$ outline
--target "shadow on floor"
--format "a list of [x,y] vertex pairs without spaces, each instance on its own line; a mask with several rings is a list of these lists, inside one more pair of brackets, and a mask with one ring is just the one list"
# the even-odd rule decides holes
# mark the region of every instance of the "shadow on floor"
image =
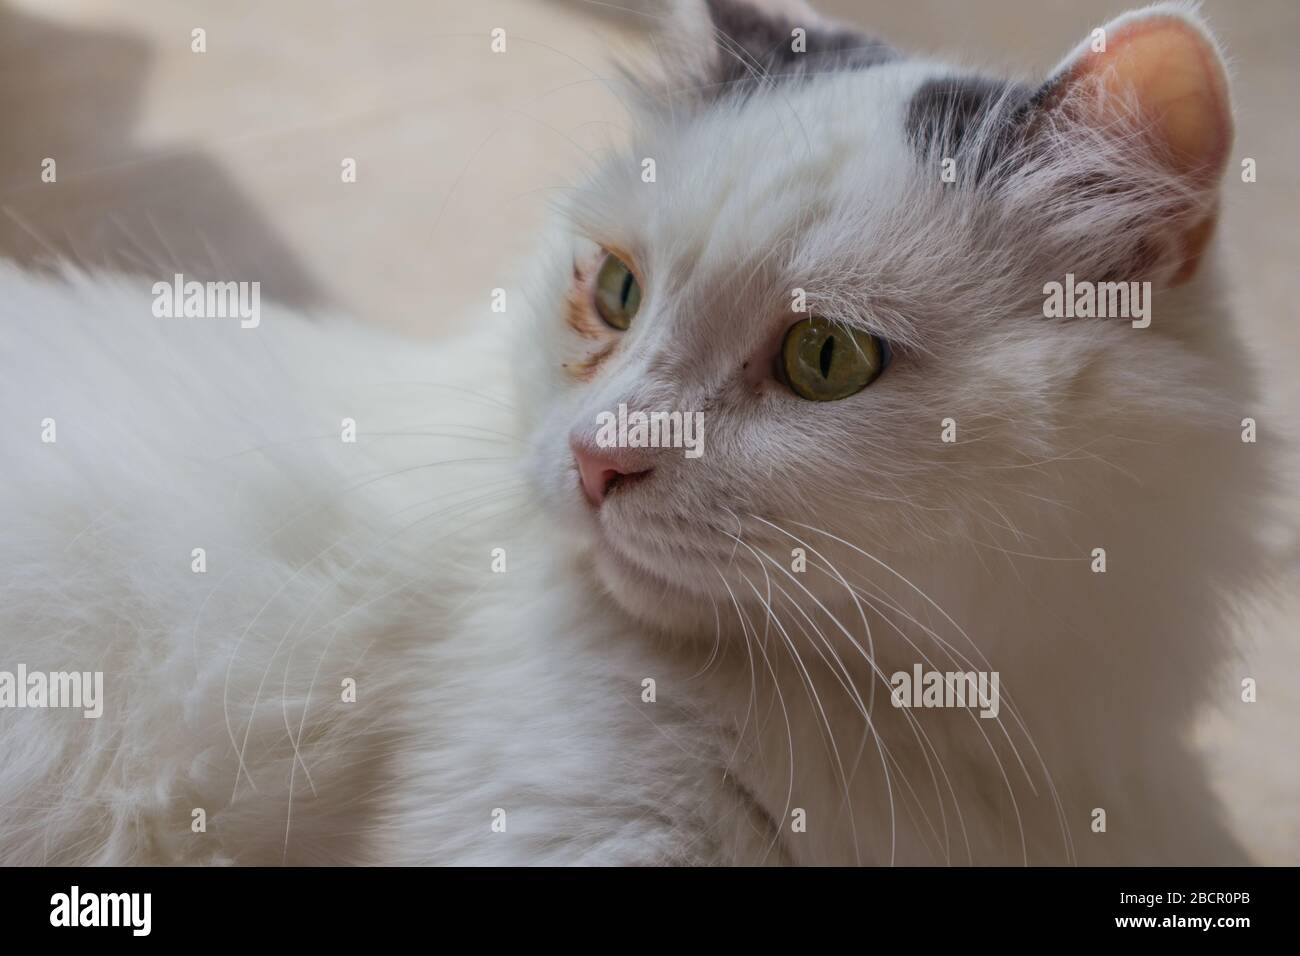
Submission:
[[[162,278],[179,271],[199,280],[261,280],[265,296],[307,308],[323,304],[321,286],[213,157],[182,145],[163,149],[141,146],[132,135],[154,52],[145,41],[119,32],[74,29],[0,5],[0,204],[0,255],[31,268],[53,269],[59,261]],[[55,160],[56,182],[41,181],[45,159]]]

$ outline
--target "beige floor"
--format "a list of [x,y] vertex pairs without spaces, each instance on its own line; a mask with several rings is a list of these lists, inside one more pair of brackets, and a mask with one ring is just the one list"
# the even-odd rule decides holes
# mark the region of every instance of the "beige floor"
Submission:
[[[262,279],[264,294],[296,303],[348,310],[367,320],[429,337],[450,333],[452,320],[486,308],[491,287],[509,284],[550,199],[563,194],[596,152],[624,135],[625,114],[605,83],[611,52],[645,43],[634,21],[583,0],[0,0],[0,254],[34,264],[60,257],[152,273],[177,269],[198,277]],[[1300,5],[1296,0],[1205,0],[1203,7],[1233,59],[1238,117],[1237,155],[1258,160],[1258,183],[1228,178],[1224,229],[1242,319],[1264,369],[1268,397],[1259,414],[1263,442],[1300,431],[1300,342],[1295,275],[1300,255],[1297,184]],[[901,47],[1039,77],[1096,24],[1132,5],[1112,0],[822,0],[819,9],[862,24]],[[1279,523],[1275,543],[1287,598],[1249,616],[1245,673],[1290,675],[1294,684],[1270,691],[1300,715],[1299,540],[1292,520]],[[1263,705],[1208,726],[1227,777],[1281,757],[1278,735],[1287,740],[1294,769],[1300,729]],[[1299,767],[1270,790],[1234,802],[1234,814],[1254,824],[1253,845],[1266,859],[1300,861]],[[507,54],[491,54],[487,34],[497,25],[508,29]],[[339,165],[346,156],[357,160],[358,182],[343,184]],[[191,53],[191,29],[206,29],[208,52]],[[45,157],[57,160],[57,184],[40,182]]]

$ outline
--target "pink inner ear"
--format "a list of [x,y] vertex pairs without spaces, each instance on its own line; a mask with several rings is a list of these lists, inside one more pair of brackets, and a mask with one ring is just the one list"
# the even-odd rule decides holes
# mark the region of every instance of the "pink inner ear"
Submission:
[[1211,41],[1193,24],[1177,16],[1158,13],[1106,28],[1106,52],[1087,50],[1065,73],[1066,86],[1091,75],[1099,78],[1117,109],[1127,96],[1134,96],[1143,117],[1168,151],[1177,172],[1195,177],[1201,184],[1210,185],[1221,175],[1233,137],[1226,78],[1219,56]]
[[[1172,171],[1206,194],[1215,191],[1227,161],[1234,132],[1226,76],[1220,56],[1211,39],[1191,21],[1175,13],[1158,12],[1121,19],[1106,27],[1106,50],[1098,53],[1086,45],[1060,77],[1063,91],[1083,82],[1098,82],[1102,94],[1095,106],[1099,113],[1085,121],[1128,128],[1132,119],[1127,115],[1136,105],[1144,131],[1156,140]],[[1214,231],[1218,213],[1212,212],[1174,238],[1181,262],[1171,280],[1175,285],[1192,279]]]

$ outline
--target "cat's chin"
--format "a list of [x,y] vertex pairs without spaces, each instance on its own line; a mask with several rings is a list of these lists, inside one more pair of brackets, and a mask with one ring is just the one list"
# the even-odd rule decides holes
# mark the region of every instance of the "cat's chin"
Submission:
[[691,578],[679,570],[670,574],[630,558],[597,537],[589,552],[592,571],[609,597],[628,615],[640,624],[654,631],[675,636],[701,636],[714,638],[716,629],[715,596],[689,583]]

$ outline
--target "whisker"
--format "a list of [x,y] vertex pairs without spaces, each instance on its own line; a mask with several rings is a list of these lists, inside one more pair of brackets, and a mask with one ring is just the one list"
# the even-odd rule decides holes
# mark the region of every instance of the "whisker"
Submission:
[[[968,643],[983,665],[982,670],[992,670],[987,659],[967,633],[946,611],[912,582],[875,556],[828,531],[796,521],[791,521],[796,525],[818,533],[848,547],[874,563],[905,584],[949,623]],[[1009,712],[1037,759],[1057,810],[1068,857],[1073,859],[1074,851],[1065,816],[1054,782],[1037,746],[1015,707],[1010,695],[1006,695]],[[1037,796],[1037,791],[1020,755],[1000,717],[996,721],[1013,751],[1032,792]],[[994,754],[1020,823],[1018,805],[1000,760],[983,730],[977,722],[976,726]],[[1027,848],[1021,824],[1022,855],[1027,865]],[[938,637],[932,630],[931,635],[938,641]]]

